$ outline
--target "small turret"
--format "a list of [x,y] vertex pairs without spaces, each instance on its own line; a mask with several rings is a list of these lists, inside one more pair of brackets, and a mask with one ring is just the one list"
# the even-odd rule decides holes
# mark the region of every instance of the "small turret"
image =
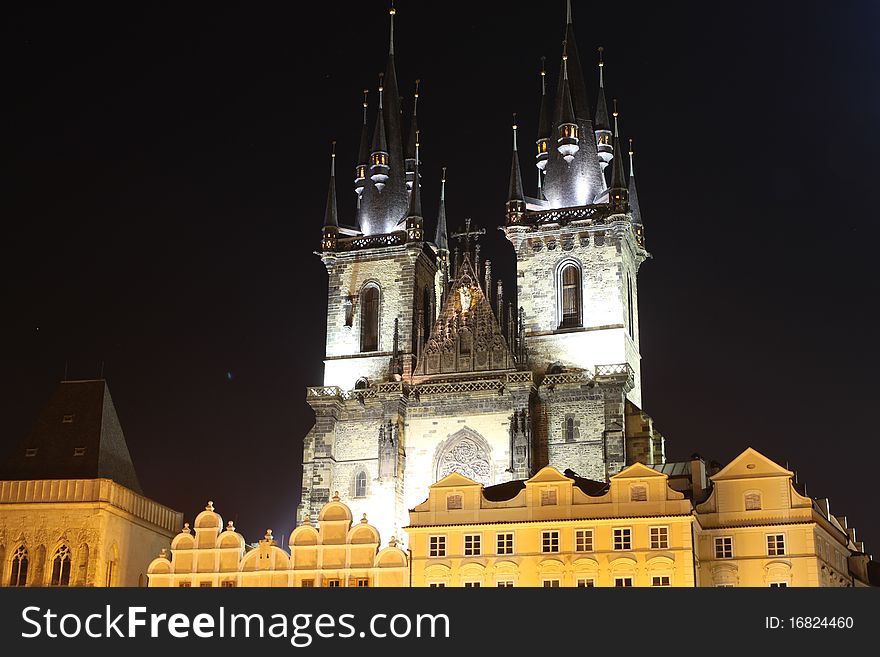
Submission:
[[411,192],[415,175],[416,165],[416,145],[417,135],[419,131],[417,121],[417,110],[419,95],[419,88],[420,80],[416,79],[415,83],[414,102],[406,153],[405,167],[406,183],[407,189]]
[[513,131],[513,149],[508,199],[506,205],[507,219],[508,223],[518,223],[526,209],[525,200],[519,163],[517,147],[517,131],[516,114],[514,114],[512,127]]
[[363,110],[363,123],[358,158],[358,162],[355,168],[355,190],[358,197],[358,208],[366,183],[366,173],[370,158],[370,149],[369,134],[367,122],[368,96],[369,89],[364,89]]
[[448,258],[449,249],[448,248],[448,234],[446,214],[445,197],[446,167],[442,167],[442,171],[440,201],[438,215],[437,225],[434,242],[439,254]]
[[322,250],[332,250],[336,248],[339,228],[336,196],[335,179],[335,141],[332,141],[330,178],[321,245]]
[[550,99],[546,92],[546,71],[545,62],[546,58],[542,56],[541,74],[541,89],[542,93],[539,120],[538,131],[536,162],[536,166],[539,170],[538,181],[539,190],[542,186],[542,175],[546,167],[549,156],[549,144],[552,134],[551,114]]
[[622,157],[623,152],[620,143],[618,125],[618,119],[619,113],[617,109],[617,101],[614,99],[614,109],[613,113],[614,123],[614,151],[615,155],[612,161],[612,176],[608,192],[608,202],[613,205],[616,210],[621,211],[625,211],[628,199],[628,190],[626,178],[624,172]]
[[370,159],[370,165],[371,179],[377,189],[381,192],[387,182],[390,168],[389,165],[389,155],[385,131],[383,111],[383,95],[384,91],[383,82],[384,74],[380,73],[379,82],[379,105],[373,139],[372,148]]
[[603,54],[604,48],[599,47],[599,88],[597,98],[597,104],[594,125],[594,129],[596,137],[598,156],[600,161],[600,165],[603,173],[613,157],[612,136],[604,90],[604,63]]
[[629,139],[630,171],[628,189],[628,199],[635,235],[639,245],[644,247],[644,229],[641,217],[634,170],[634,157],[633,140]]
[[557,127],[557,149],[567,163],[571,162],[579,149],[578,127],[575,119],[568,79],[567,58],[567,45],[563,52],[563,95],[561,103],[561,114],[560,121]]

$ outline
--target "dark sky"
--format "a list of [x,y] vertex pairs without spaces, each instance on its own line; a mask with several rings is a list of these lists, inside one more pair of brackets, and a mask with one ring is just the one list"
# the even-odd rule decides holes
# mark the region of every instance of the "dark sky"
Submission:
[[[3,20],[3,257],[2,450],[15,446],[67,368],[70,378],[93,378],[103,366],[146,493],[192,518],[210,498],[252,541],[271,526],[277,535],[289,533],[298,499],[302,439],[314,421],[304,389],[321,382],[327,279],[317,251],[326,194],[329,142],[338,139],[341,221],[353,223],[354,198],[349,180],[359,139],[361,89],[375,86],[387,49],[387,4],[373,1],[353,3],[287,3],[283,7],[174,3],[94,9],[73,2],[53,7],[21,3]],[[878,81],[880,5],[871,2],[605,3],[575,1],[574,13],[581,57],[590,72],[597,45],[605,46],[607,95],[621,98],[621,130],[636,141],[640,199],[651,258],[639,275],[644,408],[667,438],[668,458],[683,459],[695,451],[724,463],[750,445],[796,470],[812,496],[830,496],[834,513],[848,515],[874,552],[880,552],[880,489],[864,474],[877,454],[876,240],[880,89]],[[396,52],[400,85],[406,96],[419,76],[425,211],[433,232],[441,165],[449,166],[447,194],[451,229],[469,216],[488,229],[484,250],[512,284],[513,252],[500,232],[509,169],[510,113],[520,112],[521,136],[530,144],[537,120],[540,55],[557,68],[564,20],[564,2],[402,2],[398,3]],[[535,194],[531,151],[522,159],[527,193]]]

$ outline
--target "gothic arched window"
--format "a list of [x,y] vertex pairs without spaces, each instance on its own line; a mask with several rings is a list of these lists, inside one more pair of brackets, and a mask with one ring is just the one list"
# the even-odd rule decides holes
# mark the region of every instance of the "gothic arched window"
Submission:
[[628,324],[628,332],[631,338],[634,338],[634,317],[633,296],[632,277],[627,273],[627,302]]
[[17,548],[12,557],[11,570],[11,575],[9,583],[10,587],[21,586],[25,586],[27,582],[28,562],[28,553],[26,548],[22,545]]
[[566,442],[574,442],[575,438],[574,433],[574,417],[567,417],[565,424],[565,438]]
[[430,336],[431,328],[433,324],[433,314],[431,311],[431,294],[429,288],[426,286],[423,293],[423,326],[422,337],[423,343],[427,341]]
[[560,269],[558,275],[559,309],[559,328],[565,328],[578,327],[582,325],[581,313],[581,270],[577,264],[570,262],[563,265]]
[[358,498],[367,497],[367,474],[362,470],[356,474],[354,485],[354,497]]
[[379,309],[380,293],[378,287],[372,284],[365,287],[361,294],[361,352],[379,351]]
[[50,586],[69,586],[71,567],[71,554],[68,546],[63,545],[56,550],[52,560],[52,572]]

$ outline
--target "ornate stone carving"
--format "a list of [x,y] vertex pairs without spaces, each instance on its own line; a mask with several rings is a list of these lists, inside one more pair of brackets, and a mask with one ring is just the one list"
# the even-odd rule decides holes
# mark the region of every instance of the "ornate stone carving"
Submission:
[[493,483],[492,463],[488,445],[484,439],[470,429],[463,429],[452,436],[440,447],[436,465],[436,480],[441,479],[451,473],[456,472],[487,486]]

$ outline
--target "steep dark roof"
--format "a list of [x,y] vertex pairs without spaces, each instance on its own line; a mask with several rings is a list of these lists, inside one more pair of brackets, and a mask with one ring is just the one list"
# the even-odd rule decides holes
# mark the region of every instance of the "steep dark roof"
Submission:
[[571,469],[567,469],[563,472],[564,476],[574,479],[574,485],[580,489],[584,494],[594,497],[604,495],[607,491],[609,487],[609,482],[601,482],[581,477]]
[[327,204],[326,205],[324,227],[339,227],[338,218],[335,179],[335,145],[334,147],[334,153],[331,157],[331,165],[330,180],[328,190]]
[[514,146],[512,156],[511,170],[509,186],[508,201],[524,201],[524,195],[520,168],[516,140],[516,128],[514,128]]
[[445,201],[445,184],[446,180],[445,175],[446,170],[444,166],[441,184],[441,192],[440,201],[435,239],[435,244],[439,250],[448,252],[448,236]]
[[604,86],[600,85],[597,98],[597,104],[595,116],[594,127],[596,131],[602,130],[611,131],[611,129],[604,90]]
[[632,150],[630,150],[630,174],[628,188],[628,198],[630,209],[634,224],[642,224],[639,202],[634,171],[634,164],[633,160],[634,154]]
[[486,500],[497,502],[506,501],[514,498],[521,490],[525,488],[525,484],[523,480],[514,480],[506,482],[483,488],[483,495]]
[[138,493],[142,492],[110,393],[104,380],[62,382],[39,415],[30,433],[0,467],[0,480],[81,479],[108,478]]

